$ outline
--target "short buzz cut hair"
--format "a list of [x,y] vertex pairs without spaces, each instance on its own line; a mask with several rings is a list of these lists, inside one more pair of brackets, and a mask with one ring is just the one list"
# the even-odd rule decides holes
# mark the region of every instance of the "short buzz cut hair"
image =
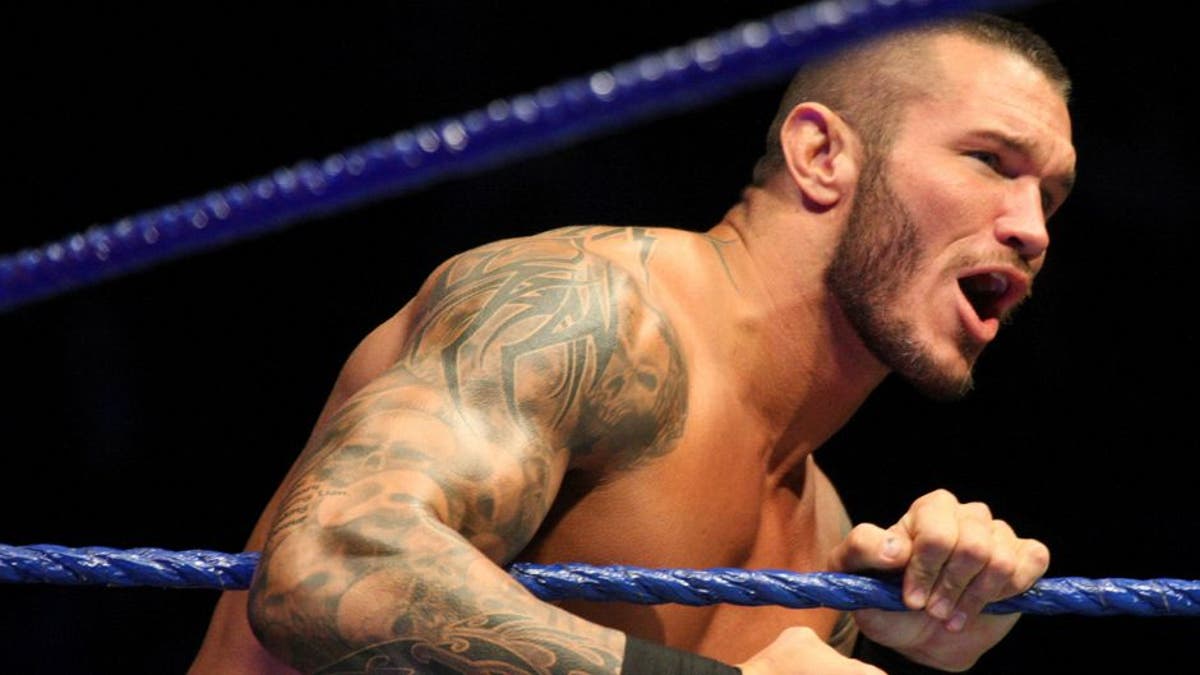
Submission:
[[754,167],[753,184],[760,187],[785,165],[779,134],[792,108],[804,102],[817,102],[825,105],[842,117],[861,136],[868,153],[883,154],[889,149],[905,108],[910,103],[931,93],[938,79],[930,49],[930,38],[946,35],[959,35],[985,45],[1004,49],[1024,58],[1044,74],[1059,90],[1065,100],[1069,99],[1071,83],[1065,67],[1047,42],[1024,25],[996,15],[971,13],[905,29],[852,46],[803,66],[793,78],[767,134],[766,151]]

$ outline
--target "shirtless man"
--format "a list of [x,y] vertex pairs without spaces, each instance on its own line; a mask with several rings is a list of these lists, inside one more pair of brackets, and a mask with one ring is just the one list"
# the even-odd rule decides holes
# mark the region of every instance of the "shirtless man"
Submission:
[[[1046,571],[1050,554],[1041,542],[1020,538],[985,506],[939,491],[923,496],[892,526],[851,525],[837,494],[811,457],[891,371],[933,395],[952,398],[970,388],[972,365],[1008,313],[1026,296],[1049,245],[1045,221],[1071,190],[1074,162],[1063,67],[1041,40],[1001,20],[978,17],[896,35],[805,69],[789,89],[750,188],[721,222],[704,234],[642,227],[577,227],[485,245],[444,262],[402,310],[371,333],[350,356],[309,442],[257,525],[247,548],[265,551],[252,590],[223,595],[193,672],[678,673],[774,673],[879,673],[850,655],[855,642],[912,667],[965,670],[1010,630],[1017,617],[980,615],[983,604],[1024,591]],[[675,567],[717,566],[900,573],[908,612],[807,610],[539,601],[510,579],[501,566],[516,560]]]

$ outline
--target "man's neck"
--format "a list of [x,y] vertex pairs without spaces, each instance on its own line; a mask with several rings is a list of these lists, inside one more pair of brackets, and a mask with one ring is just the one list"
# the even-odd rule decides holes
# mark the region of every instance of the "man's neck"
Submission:
[[824,277],[841,228],[830,227],[828,221],[790,207],[768,191],[749,187],[744,199],[708,234],[732,242],[726,247],[728,264],[741,289],[750,321],[751,359],[739,382],[747,399],[755,402],[765,426],[778,436],[767,464],[769,473],[783,482],[802,468],[807,457],[843,426],[888,372],[867,349],[827,290]]

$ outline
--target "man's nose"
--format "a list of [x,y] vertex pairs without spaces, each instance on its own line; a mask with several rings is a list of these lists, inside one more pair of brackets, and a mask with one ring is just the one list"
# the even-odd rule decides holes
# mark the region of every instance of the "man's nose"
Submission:
[[1029,261],[1036,259],[1044,254],[1049,244],[1049,240],[1040,187],[1035,179],[1030,178],[1014,181],[1013,192],[1009,196],[1005,212],[997,222],[995,235],[1001,243],[1014,249],[1023,258]]

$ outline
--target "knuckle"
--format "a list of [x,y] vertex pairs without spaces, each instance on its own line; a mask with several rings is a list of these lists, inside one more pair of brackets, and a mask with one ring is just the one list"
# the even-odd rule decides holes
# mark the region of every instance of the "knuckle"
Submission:
[[914,551],[917,556],[923,559],[931,558],[944,559],[954,550],[956,537],[949,529],[945,528],[929,529],[919,534],[914,543]]
[[946,566],[945,563],[946,558],[939,555],[925,555],[914,557],[908,567],[914,578],[923,582],[928,586],[932,584],[941,574],[942,569]]
[[945,517],[945,511],[932,505],[925,505],[915,511],[917,518],[917,523],[914,529],[914,539],[942,542],[948,542],[952,548],[954,540],[957,536],[958,526],[952,519]]
[[944,488],[938,488],[918,498],[913,504],[914,507],[932,503],[937,504],[958,503],[957,497],[951,492]]
[[971,538],[960,541],[954,552],[957,565],[964,567],[978,569],[987,565],[993,556],[992,547],[989,541],[979,538]]
[[1049,566],[1051,555],[1048,547],[1040,541],[1034,540],[1029,540],[1029,555],[1032,563],[1043,570]]
[[868,524],[861,524],[856,526],[852,529],[847,537],[847,542],[853,547],[861,547],[869,543],[873,537],[877,528]]
[[931,493],[938,501],[959,503],[956,495],[947,489],[943,488],[940,488]]
[[992,520],[993,516],[990,508],[985,503],[976,501],[962,505],[968,514],[982,520]]
[[991,559],[988,564],[989,572],[995,576],[1005,578],[1011,578],[1018,572],[1018,566],[1016,556],[1009,552],[997,552]]
[[939,553],[927,553],[917,555],[911,560],[908,567],[912,572],[915,578],[930,584],[940,576],[943,569],[947,567],[947,556]]

